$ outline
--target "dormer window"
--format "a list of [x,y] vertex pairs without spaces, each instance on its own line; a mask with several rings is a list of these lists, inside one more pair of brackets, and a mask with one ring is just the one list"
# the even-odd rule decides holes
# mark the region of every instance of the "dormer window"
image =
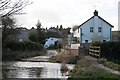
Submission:
[[90,32],[93,32],[93,27],[90,27]]

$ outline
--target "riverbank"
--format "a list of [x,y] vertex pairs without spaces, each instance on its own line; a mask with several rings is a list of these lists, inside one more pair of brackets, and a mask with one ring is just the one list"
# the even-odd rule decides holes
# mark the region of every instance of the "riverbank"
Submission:
[[25,61],[3,61],[2,67],[4,68],[2,68],[3,74],[3,79],[12,79],[16,80],[21,79],[19,80],[24,80],[25,77],[26,80],[29,79],[27,80],[31,79],[34,80],[32,79],[37,80],[50,80],[48,79],[53,80],[67,80],[69,72],[70,71],[74,68],[74,65],[72,64],[65,64],[68,69],[69,70],[65,73],[62,72],[61,69],[62,64],[60,63],[52,63],[48,61],[45,60],[48,60],[49,57],[57,55],[57,51],[55,50],[49,50],[46,52],[48,53],[43,56],[37,56],[29,58],[21,59]]
[[[120,71],[120,63],[115,63],[112,61],[108,61],[107,59],[101,58],[103,59],[99,59],[99,63],[100,63],[107,67],[117,71]],[[117,61],[116,60],[116,62],[117,62]]]
[[58,54],[59,53],[55,50],[47,50],[47,54],[42,55],[28,58],[22,59],[22,61],[33,62],[49,62],[49,58],[52,56],[54,56]]
[[77,62],[78,59],[79,61],[79,56],[75,55],[69,52],[71,51],[68,50],[61,50],[61,52],[60,52],[56,55],[55,56],[51,56],[49,59],[50,62],[57,63],[63,63],[63,62],[67,64],[76,64]]
[[76,80],[80,79],[89,80],[97,80],[95,79],[100,80],[104,80],[108,79],[112,80],[116,79],[114,80],[119,80],[120,76],[114,73],[109,72],[109,71],[104,68],[103,68],[100,66],[99,65],[96,60],[93,59],[89,57],[85,57],[85,58],[78,61],[74,69],[72,71],[71,69],[70,75],[71,77],[67,80]]
[[15,51],[7,50],[3,50],[2,55],[2,60],[5,61],[21,61],[22,59],[29,58],[37,56],[41,56],[46,54],[48,52],[46,50],[40,51]]

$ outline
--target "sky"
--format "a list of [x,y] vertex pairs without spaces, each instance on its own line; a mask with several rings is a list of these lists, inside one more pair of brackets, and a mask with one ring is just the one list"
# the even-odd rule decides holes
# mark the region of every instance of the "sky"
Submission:
[[28,27],[26,28],[36,27],[38,20],[41,22],[43,28],[57,27],[55,26],[59,25],[63,25],[64,28],[71,27],[73,27],[75,25],[79,25],[86,21],[88,19],[93,16],[93,12],[96,10],[98,11],[98,15],[100,16],[108,22],[114,26],[113,30],[118,30],[118,3],[120,0],[29,0],[34,3],[33,4],[29,5],[25,8],[24,8],[23,12],[27,13],[26,14],[18,16],[16,16],[21,27]]

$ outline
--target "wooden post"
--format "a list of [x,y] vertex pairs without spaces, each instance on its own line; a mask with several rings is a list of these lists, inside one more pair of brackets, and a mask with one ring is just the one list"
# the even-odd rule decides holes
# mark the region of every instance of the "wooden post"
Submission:
[[99,49],[99,60],[101,57],[101,46]]

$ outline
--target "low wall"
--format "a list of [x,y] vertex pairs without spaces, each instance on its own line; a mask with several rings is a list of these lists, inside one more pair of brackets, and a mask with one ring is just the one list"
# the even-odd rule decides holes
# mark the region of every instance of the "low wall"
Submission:
[[78,54],[78,49],[72,49],[70,50],[72,55],[75,56],[79,55]]
[[71,44],[71,53],[73,56],[77,56],[78,54],[78,49],[80,46],[80,44]]

